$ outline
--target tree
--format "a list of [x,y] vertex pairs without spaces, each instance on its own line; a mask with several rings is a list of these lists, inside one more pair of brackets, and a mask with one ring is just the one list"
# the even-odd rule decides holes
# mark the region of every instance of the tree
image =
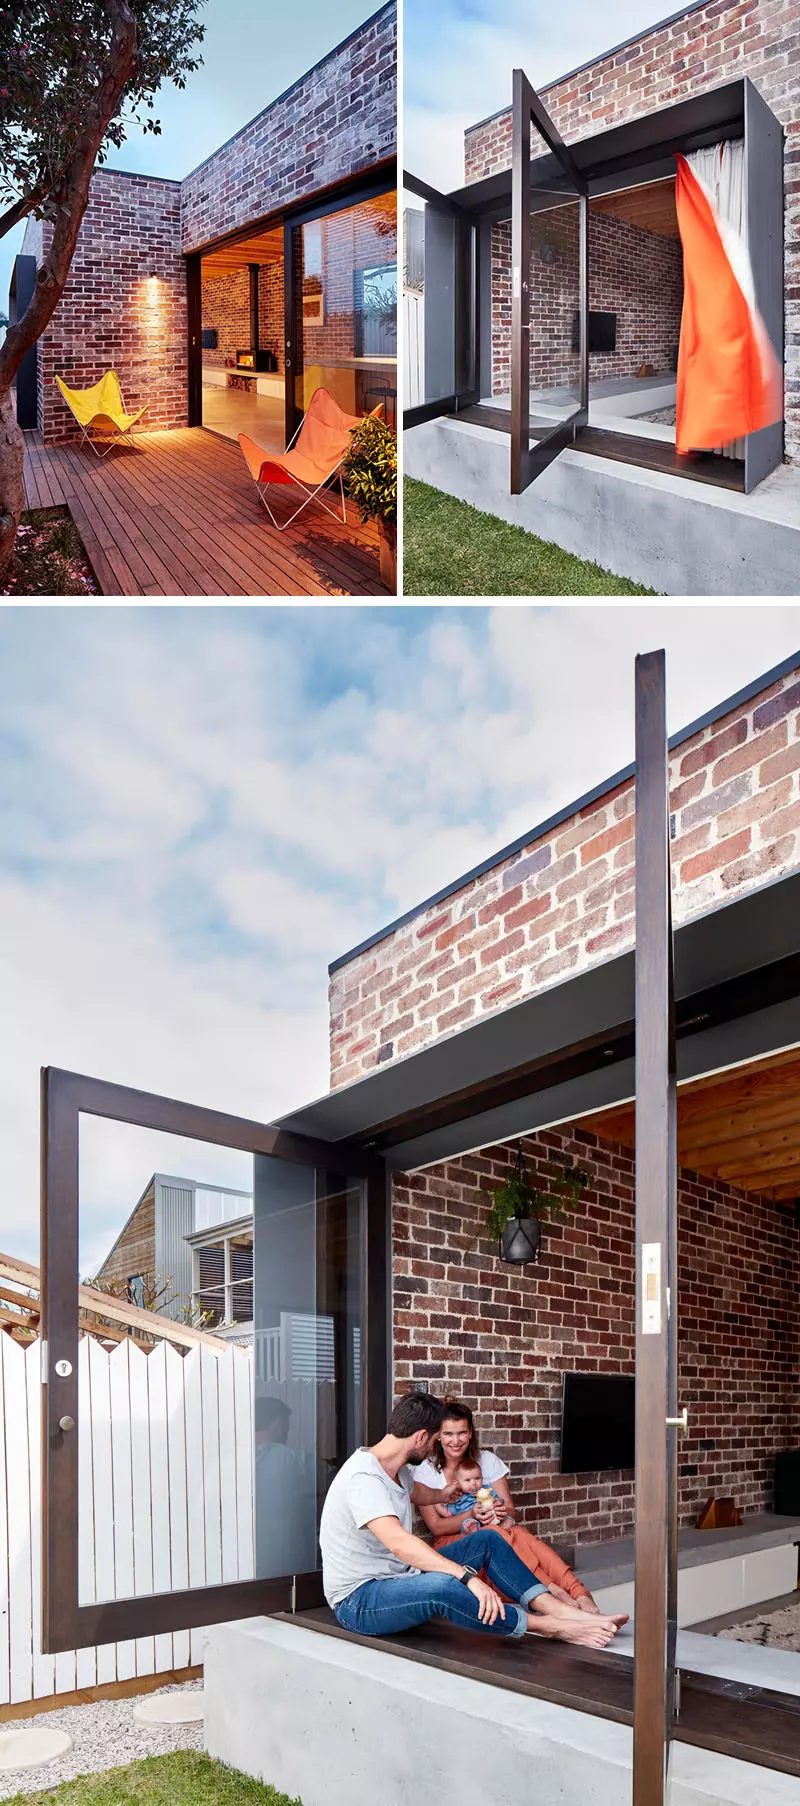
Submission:
[[205,31],[197,16],[206,0],[14,0],[10,6],[0,1],[0,238],[30,215],[46,221],[52,229],[30,303],[21,319],[7,329],[0,351],[0,585],[10,563],[23,505],[23,439],[15,419],[10,387],[23,358],[44,332],[64,291],[88,199],[91,176],[110,146],[120,147],[132,122],[151,133],[161,132],[153,110],[155,93],[165,80],[181,89],[201,61],[197,50]]

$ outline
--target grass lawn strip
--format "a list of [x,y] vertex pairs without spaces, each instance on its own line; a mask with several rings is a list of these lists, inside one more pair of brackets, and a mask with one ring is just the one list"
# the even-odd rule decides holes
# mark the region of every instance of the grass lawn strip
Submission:
[[406,478],[404,489],[404,595],[591,596],[653,595],[657,593],[609,572],[558,547],[415,479]]
[[213,1761],[205,1754],[194,1751],[180,1751],[168,1755],[149,1758],[104,1772],[83,1776],[35,1793],[16,1793],[5,1806],[303,1806],[299,1800],[292,1800],[272,1788]]

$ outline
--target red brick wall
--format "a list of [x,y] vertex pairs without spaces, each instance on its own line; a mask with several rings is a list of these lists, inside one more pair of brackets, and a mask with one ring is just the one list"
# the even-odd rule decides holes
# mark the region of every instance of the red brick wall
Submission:
[[[510,1462],[512,1490],[530,1522],[547,1537],[588,1543],[631,1533],[633,1518],[632,1473],[561,1475],[559,1468],[561,1389],[563,1372],[634,1372],[634,1155],[581,1130],[543,1133],[523,1144],[532,1168],[559,1155],[589,1167],[593,1178],[574,1216],[544,1227],[541,1261],[524,1269],[500,1263],[484,1231],[486,1189],[505,1175],[517,1149],[494,1148],[413,1176],[395,1176],[393,1186],[394,1366],[396,1391],[419,1384],[466,1399],[475,1412],[484,1443]],[[746,1513],[771,1508],[773,1455],[800,1440],[800,1330],[797,1313],[800,1243],[793,1219],[764,1200],[737,1193],[728,1186],[681,1172],[679,1182],[679,1400],[688,1406],[690,1430],[680,1448],[680,1522],[692,1524],[709,1494],[731,1494]]]
[[[634,943],[634,787],[632,778],[553,827],[438,904],[429,907],[333,972],[330,986],[332,1087],[344,1084],[388,1060],[397,1059],[629,947]],[[739,893],[800,866],[800,666],[675,749],[670,758],[674,916],[678,924]]]
[[[567,143],[744,75],[749,75],[786,130],[786,452],[792,462],[800,462],[800,123],[800,22],[797,0],[708,0],[708,4],[690,6],[677,19],[649,32],[542,91],[543,101]],[[471,181],[510,165],[511,110],[467,131],[465,145],[465,180]]]
[[235,357],[236,351],[250,348],[250,295],[248,270],[242,269],[218,275],[202,274],[202,327],[216,329],[218,341],[216,350],[202,349],[202,362],[204,367],[224,367],[227,358]]
[[[93,176],[89,202],[63,298],[39,344],[39,425],[48,443],[78,438],[79,431],[54,382],[56,372],[71,388],[89,387],[111,368],[117,370],[126,406],[131,412],[147,403],[146,429],[186,425],[187,415],[187,332],[185,267],[180,248],[180,183],[103,170]],[[41,260],[48,228],[32,226],[24,242]],[[150,269],[157,270],[157,282],[149,281]]]
[[[673,368],[679,340],[683,299],[682,252],[679,240],[634,226],[625,220],[592,211],[590,218],[590,307],[617,313],[617,347],[614,353],[590,356],[590,379],[634,375],[644,361],[652,364],[657,373]],[[579,383],[579,357],[571,351],[573,320],[579,306],[578,277],[579,263],[578,204],[533,216],[530,328],[531,381],[537,388]],[[492,226],[492,393],[508,393],[510,388],[511,270],[511,225],[507,220]],[[554,262],[541,260],[544,246],[556,250]]]
[[316,191],[396,154],[396,5],[392,1],[184,180],[183,187],[183,250],[188,251],[309,196]]

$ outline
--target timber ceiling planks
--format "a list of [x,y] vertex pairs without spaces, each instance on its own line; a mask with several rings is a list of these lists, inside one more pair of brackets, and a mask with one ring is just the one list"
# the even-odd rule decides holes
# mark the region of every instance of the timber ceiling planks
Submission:
[[244,268],[251,263],[263,264],[282,260],[284,245],[283,226],[249,235],[230,243],[224,243],[202,255],[203,276],[216,277]]
[[[700,1174],[724,1180],[737,1188],[784,1202],[800,1196],[800,1048],[772,1056],[741,1069],[696,1080],[678,1089],[678,1156],[680,1165]],[[635,1147],[635,1110],[633,1102],[584,1118],[581,1125],[604,1139]]]
[[666,180],[591,199],[592,210],[623,219],[632,225],[659,235],[674,238],[679,237],[674,180]]

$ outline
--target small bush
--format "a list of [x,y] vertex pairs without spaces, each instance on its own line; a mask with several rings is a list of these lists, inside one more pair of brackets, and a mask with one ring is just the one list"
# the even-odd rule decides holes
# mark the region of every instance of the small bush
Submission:
[[397,524],[397,437],[382,418],[366,416],[351,433],[351,445],[344,462],[346,486],[349,494],[360,509],[362,520],[380,519],[389,527]]

